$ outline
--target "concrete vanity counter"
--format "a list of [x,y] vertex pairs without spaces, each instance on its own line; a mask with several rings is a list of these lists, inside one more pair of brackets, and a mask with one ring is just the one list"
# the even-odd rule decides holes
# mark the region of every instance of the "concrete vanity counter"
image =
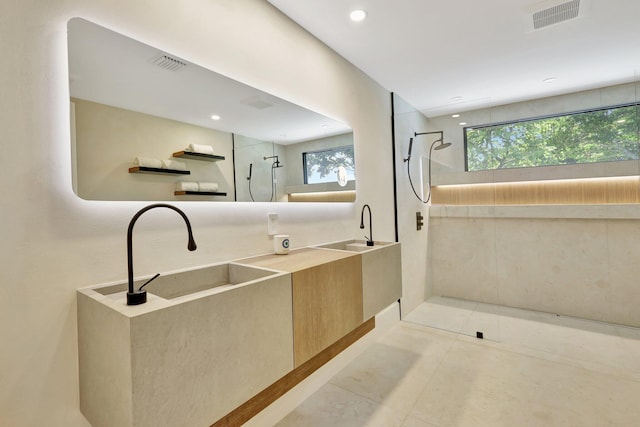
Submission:
[[[363,285],[370,281],[365,264],[370,254],[381,253],[384,245],[371,251],[328,249],[316,247],[293,250],[286,255],[263,255],[172,273],[165,273],[145,288],[148,292],[148,303],[126,306],[126,283],[105,284],[78,290],[78,327],[81,411],[94,427],[118,425],[124,427],[191,425],[240,425],[322,365],[375,327],[374,313],[364,313]],[[395,262],[393,256],[376,260],[382,264]],[[385,296],[387,306],[397,299],[394,294]],[[384,277],[400,285],[400,271],[395,278]]]

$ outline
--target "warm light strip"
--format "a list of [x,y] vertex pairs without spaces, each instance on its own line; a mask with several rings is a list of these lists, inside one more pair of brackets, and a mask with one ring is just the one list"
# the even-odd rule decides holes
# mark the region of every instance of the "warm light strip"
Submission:
[[640,176],[627,176],[623,177],[613,177],[555,180],[465,184],[432,186],[432,203],[448,205],[522,205],[567,204],[623,204],[640,203]]
[[297,193],[290,193],[288,196],[288,202],[354,202],[356,197],[356,191],[329,191],[327,192],[319,192]]

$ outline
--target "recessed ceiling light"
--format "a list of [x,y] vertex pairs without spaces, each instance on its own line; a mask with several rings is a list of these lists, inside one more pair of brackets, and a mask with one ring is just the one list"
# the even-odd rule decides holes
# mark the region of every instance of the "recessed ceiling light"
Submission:
[[455,118],[459,118],[460,116],[460,114],[454,114],[450,117]]
[[218,115],[217,115],[213,114],[215,115],[211,115],[210,119],[211,117],[211,119],[216,121],[221,119],[222,118]]
[[354,10],[350,12],[350,19],[355,22],[360,22],[364,20],[367,16],[367,12],[363,10],[357,9],[359,10]]
[[453,102],[457,102],[462,100],[462,96],[456,96],[449,99]]
[[556,77],[548,77],[550,78],[546,78],[541,81],[544,83],[550,83],[554,82],[559,79]]
[[467,122],[460,122],[459,124],[460,126],[464,126],[467,125]]

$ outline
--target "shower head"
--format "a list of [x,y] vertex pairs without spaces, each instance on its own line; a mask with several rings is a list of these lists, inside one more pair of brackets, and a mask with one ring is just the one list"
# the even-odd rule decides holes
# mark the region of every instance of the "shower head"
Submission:
[[[445,143],[444,140],[444,135],[443,131],[434,131],[430,132],[425,132],[419,133],[415,132],[413,136],[435,134],[439,135],[439,138],[434,141],[431,146],[430,150],[441,150],[451,146],[451,143]],[[435,145],[439,143],[439,145]]]
[[279,168],[284,166],[279,162],[279,157],[278,155],[275,155],[271,156],[264,156],[263,158],[264,160],[275,159],[272,164],[272,168]]
[[440,144],[438,146],[434,147],[434,150],[441,150],[446,148],[452,145],[451,143],[445,143],[441,140],[440,139]]

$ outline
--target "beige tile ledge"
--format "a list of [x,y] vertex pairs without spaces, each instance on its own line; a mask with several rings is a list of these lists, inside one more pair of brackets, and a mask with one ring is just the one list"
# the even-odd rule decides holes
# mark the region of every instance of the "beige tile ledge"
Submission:
[[640,219],[640,205],[634,204],[623,204],[619,205],[607,204],[598,205],[536,205],[500,206],[442,205],[430,205],[429,210],[429,217],[439,218],[529,218],[552,219],[616,219],[621,220]]

